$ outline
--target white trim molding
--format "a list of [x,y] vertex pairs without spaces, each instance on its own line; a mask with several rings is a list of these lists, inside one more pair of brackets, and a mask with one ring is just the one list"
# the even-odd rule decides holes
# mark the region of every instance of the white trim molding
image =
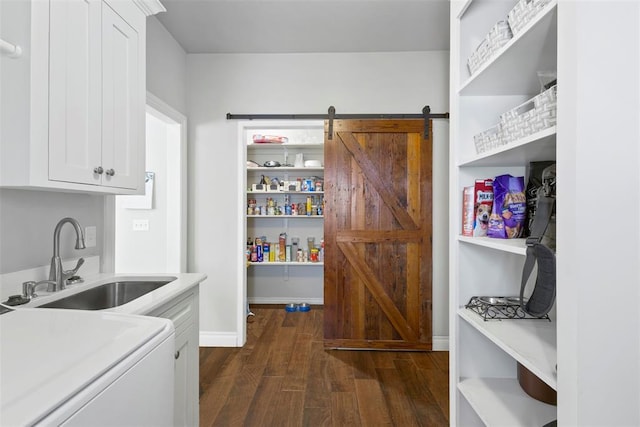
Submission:
[[432,350],[435,351],[449,351],[449,337],[447,336],[433,336],[432,339]]
[[244,345],[238,342],[238,335],[234,332],[224,332],[204,331],[200,331],[199,336],[199,347],[241,347]]
[[161,12],[166,12],[166,8],[163,6],[159,0],[133,0],[133,3],[137,5],[145,14],[147,16],[151,16]]

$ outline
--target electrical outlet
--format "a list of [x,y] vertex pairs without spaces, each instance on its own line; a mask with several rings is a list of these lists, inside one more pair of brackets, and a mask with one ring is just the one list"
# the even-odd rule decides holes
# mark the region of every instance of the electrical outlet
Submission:
[[84,231],[85,245],[87,248],[91,247],[95,247],[97,242],[97,227],[95,226],[87,226]]
[[132,226],[133,231],[149,231],[149,220],[147,219],[134,219],[132,222],[133,226],[133,228]]

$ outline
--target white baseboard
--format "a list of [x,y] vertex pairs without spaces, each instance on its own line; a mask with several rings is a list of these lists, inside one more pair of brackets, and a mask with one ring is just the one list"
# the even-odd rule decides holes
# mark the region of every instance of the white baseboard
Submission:
[[199,336],[199,347],[242,347],[238,343],[238,335],[234,332],[222,332],[200,331]]
[[449,337],[447,336],[433,336],[432,339],[432,350],[435,351],[449,351]]
[[293,298],[271,297],[249,297],[248,300],[249,304],[276,304],[299,303],[305,302],[313,305],[323,305],[324,301],[323,298]]
[[[201,331],[199,335],[199,347],[243,347],[238,342],[238,337],[236,333],[232,332],[219,332]],[[434,336],[432,339],[432,351],[449,351],[449,336]]]

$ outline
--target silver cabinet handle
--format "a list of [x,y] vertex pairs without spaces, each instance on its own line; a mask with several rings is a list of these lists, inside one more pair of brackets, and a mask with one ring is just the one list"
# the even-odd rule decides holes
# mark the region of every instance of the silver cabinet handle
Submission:
[[179,350],[175,352],[174,357],[176,359],[178,359],[180,356],[180,352]]
[[103,169],[101,166],[97,166],[99,167],[94,168],[93,172],[98,175],[102,174],[104,170]]
[[107,169],[105,173],[106,173],[107,176],[114,176],[115,174],[115,173],[114,169]]

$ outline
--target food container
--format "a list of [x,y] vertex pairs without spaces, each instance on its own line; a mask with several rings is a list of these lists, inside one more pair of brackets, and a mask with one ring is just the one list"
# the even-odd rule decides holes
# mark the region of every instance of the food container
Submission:
[[522,389],[531,397],[542,402],[552,405],[557,405],[557,392],[552,388],[541,380],[529,370],[519,363],[517,363],[517,375],[518,381]]
[[297,305],[294,303],[289,303],[285,305],[285,311],[290,312],[295,312],[297,309]]
[[300,303],[298,306],[298,310],[301,312],[309,312],[311,309],[311,307],[309,303]]

